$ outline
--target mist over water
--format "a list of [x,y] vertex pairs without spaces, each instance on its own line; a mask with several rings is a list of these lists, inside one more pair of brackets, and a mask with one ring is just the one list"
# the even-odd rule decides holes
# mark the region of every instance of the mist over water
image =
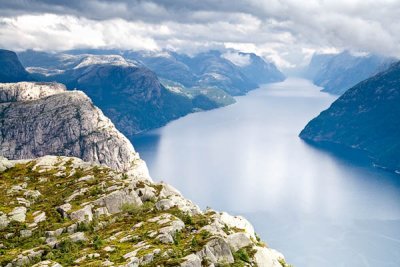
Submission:
[[369,161],[355,154],[339,151],[319,149],[304,142],[297,136],[309,121],[332,103],[336,97],[319,91],[320,89],[306,80],[290,78],[283,82],[264,86],[242,97],[237,97],[237,104],[211,111],[192,114],[153,131],[148,132],[132,140],[136,149],[147,163],[154,181],[163,180],[177,187],[184,195],[204,208],[208,206],[246,216],[253,224],[260,235],[270,246],[279,250],[286,256],[288,262],[298,266],[400,266],[400,176],[373,167]]

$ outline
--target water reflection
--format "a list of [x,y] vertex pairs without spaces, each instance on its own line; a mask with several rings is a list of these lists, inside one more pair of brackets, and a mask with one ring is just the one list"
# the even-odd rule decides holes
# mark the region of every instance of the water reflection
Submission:
[[352,266],[377,266],[373,263],[378,260],[382,262],[379,266],[397,266],[400,257],[393,257],[400,251],[398,242],[400,234],[400,180],[398,176],[371,167],[369,162],[357,156],[339,157],[337,153],[327,152],[307,144],[297,137],[304,125],[334,101],[334,97],[324,93],[307,81],[296,79],[289,79],[285,82],[267,86],[238,99],[237,104],[225,108],[202,113],[192,114],[133,140],[135,146],[147,163],[153,178],[171,183],[202,207],[210,206],[216,209],[247,214],[263,237],[272,246],[282,250],[289,260],[297,266]]

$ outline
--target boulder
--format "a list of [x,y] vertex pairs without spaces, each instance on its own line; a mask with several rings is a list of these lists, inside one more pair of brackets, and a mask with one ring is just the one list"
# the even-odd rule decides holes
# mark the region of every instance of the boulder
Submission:
[[58,263],[53,261],[48,260],[42,261],[33,265],[32,267],[61,267],[63,266]]
[[26,210],[26,207],[19,206],[21,207],[15,207],[12,212],[11,211],[8,215],[11,221],[25,222],[27,209]]
[[207,243],[200,252],[197,253],[198,256],[206,259],[212,263],[228,264],[234,262],[234,259],[228,244],[224,239],[220,238],[215,238],[207,242]]
[[184,262],[179,265],[182,267],[201,267],[201,259],[195,254],[191,254],[183,258]]
[[284,256],[275,250],[263,247],[255,247],[256,251],[255,255],[254,256],[254,260],[257,266],[262,267],[281,267],[283,266],[279,263],[279,259],[284,259]]
[[93,218],[92,207],[91,205],[87,205],[81,209],[77,210],[78,211],[71,212],[70,217],[71,219],[79,222],[86,221],[92,221]]
[[95,205],[105,206],[107,209],[108,213],[113,214],[120,212],[123,205],[125,204],[142,205],[142,201],[141,200],[133,189],[128,187],[121,190],[114,191],[107,195],[95,201],[94,202]]
[[156,208],[159,210],[167,210],[174,207],[178,207],[181,211],[188,213],[190,215],[200,214],[200,210],[198,206],[194,204],[189,200],[182,197],[183,196],[175,195],[171,195],[167,198],[166,198],[159,200],[156,204]]
[[5,158],[0,156],[0,172],[2,172],[9,168],[13,166],[13,165],[9,160]]
[[31,237],[32,235],[32,231],[30,230],[21,230],[20,233],[20,237],[25,238]]
[[41,212],[35,216],[34,219],[34,223],[38,223],[46,220],[46,216],[45,212]]
[[248,234],[241,232],[237,233],[235,233],[228,236],[226,239],[233,252],[235,252],[240,249],[247,246],[251,245],[253,243]]
[[70,211],[72,207],[70,203],[65,203],[67,204],[64,204],[58,207],[57,208],[56,210],[60,213],[63,218],[68,218],[68,211]]
[[228,227],[232,228],[236,228],[244,230],[247,233],[254,239],[256,239],[254,228],[248,220],[241,216],[232,216],[225,212],[221,212],[223,213],[220,213],[219,217],[222,223],[227,225]]
[[76,242],[85,241],[88,239],[84,236],[86,235],[82,232],[78,232],[71,234],[69,237],[72,242]]
[[1,212],[0,213],[0,230],[1,230],[7,227],[10,221],[9,220],[6,214],[5,214]]

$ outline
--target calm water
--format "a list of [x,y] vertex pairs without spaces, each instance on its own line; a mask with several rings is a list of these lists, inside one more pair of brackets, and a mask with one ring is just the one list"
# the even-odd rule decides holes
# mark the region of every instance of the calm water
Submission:
[[329,267],[352,266],[400,266],[400,177],[371,167],[370,163],[353,155],[344,157],[335,152],[320,150],[305,143],[296,136],[307,123],[336,99],[332,96],[321,92],[307,80],[289,79],[284,82],[266,86],[238,99],[235,105],[207,112],[192,114],[169,124],[162,128],[147,133],[133,140],[135,146],[147,163],[154,180],[163,180],[177,187],[183,194],[197,203],[203,208],[208,207],[246,216],[254,225],[257,231],[270,246],[283,252],[289,262],[298,267],[319,266]]

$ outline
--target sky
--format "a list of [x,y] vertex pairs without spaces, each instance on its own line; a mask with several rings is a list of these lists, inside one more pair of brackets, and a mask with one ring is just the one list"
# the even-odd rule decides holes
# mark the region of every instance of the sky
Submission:
[[112,0],[0,0],[0,44],[2,48],[18,51],[26,49],[53,51],[80,48],[109,48],[158,51],[168,49],[189,54],[193,54],[210,49],[236,49],[245,52],[254,52],[274,62],[281,68],[292,68],[306,64],[314,52],[329,53],[345,50],[380,54],[388,56],[400,57],[400,0],[169,0]]

